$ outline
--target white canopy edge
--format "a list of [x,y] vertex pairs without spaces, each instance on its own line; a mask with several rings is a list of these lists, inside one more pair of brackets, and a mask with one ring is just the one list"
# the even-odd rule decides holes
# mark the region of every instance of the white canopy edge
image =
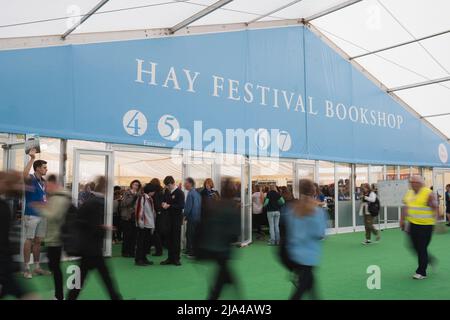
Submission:
[[147,29],[124,31],[101,32],[72,34],[67,39],[63,40],[60,35],[25,37],[7,38],[0,39],[0,51],[7,50],[33,48],[68,45],[73,44],[82,44],[144,39],[169,37],[190,36],[212,33],[231,32],[236,31],[258,29],[282,27],[287,27],[297,25],[304,25],[332,48],[342,57],[353,65],[358,70],[382,90],[388,94],[397,102],[421,121],[422,121],[436,133],[444,139],[450,141],[448,137],[423,117],[413,108],[393,92],[364,68],[355,60],[346,53],[331,40],[309,22],[304,19],[284,19],[286,20],[264,21],[257,21],[253,23],[218,24],[197,26],[188,26],[180,30],[175,34],[171,34],[171,28]]

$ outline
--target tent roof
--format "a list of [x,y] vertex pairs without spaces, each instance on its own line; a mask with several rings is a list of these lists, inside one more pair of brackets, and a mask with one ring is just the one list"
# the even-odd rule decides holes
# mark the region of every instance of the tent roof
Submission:
[[[450,2],[445,0],[434,0],[431,6],[429,1],[418,0],[233,0],[68,0],[14,1],[0,0],[0,49],[17,47],[36,46],[30,39],[39,38],[39,45],[48,45],[48,38],[63,44],[79,38],[86,40],[106,39],[103,35],[121,32],[123,37],[147,37],[183,33],[231,30],[227,25],[239,29],[250,27],[286,25],[305,22],[326,37],[345,56],[364,69],[388,89],[393,89],[396,96],[405,102],[421,117],[433,125],[448,139],[450,135],[450,21],[448,17]],[[146,31],[142,33],[123,33],[128,30]],[[62,34],[69,33],[65,40],[61,39]],[[77,27],[79,20],[86,20]]]

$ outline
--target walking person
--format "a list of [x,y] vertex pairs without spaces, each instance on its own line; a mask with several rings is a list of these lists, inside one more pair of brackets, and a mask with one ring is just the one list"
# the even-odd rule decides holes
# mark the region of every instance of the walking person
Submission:
[[285,201],[281,196],[278,191],[276,185],[271,185],[270,190],[267,194],[263,205],[267,208],[267,216],[269,224],[270,236],[269,245],[278,245],[280,240],[279,222],[280,218],[280,208],[284,205]]
[[48,227],[47,234],[45,240],[47,248],[48,266],[53,275],[55,292],[54,296],[55,300],[64,300],[63,281],[63,274],[61,270],[61,260],[63,245],[61,237],[61,228],[65,220],[66,215],[71,203],[71,198],[69,193],[63,189],[59,183],[56,175],[50,175],[47,180],[47,189],[48,199],[47,203],[38,205],[36,207],[39,211],[41,216],[46,218]]
[[154,256],[163,256],[163,247],[165,246],[167,247],[166,239],[167,229],[167,219],[166,215],[163,215],[162,203],[164,200],[164,195],[162,186],[159,179],[154,178],[149,182],[155,187],[155,191],[152,197],[153,202],[156,213],[155,224],[155,229],[152,238],[152,242],[155,248]]
[[431,241],[434,224],[439,215],[437,200],[431,189],[424,186],[424,180],[421,176],[415,175],[410,178],[410,188],[404,197],[403,201],[405,205],[402,209],[400,224],[401,229],[406,231],[409,235],[413,248],[418,256],[418,267],[412,279],[422,280],[427,277],[427,268],[429,263],[433,263],[435,259],[428,252],[428,247]]
[[96,269],[99,273],[104,285],[108,292],[111,300],[122,300],[121,296],[117,289],[113,279],[110,274],[109,269],[103,256],[103,246],[105,235],[105,231],[113,229],[109,226],[104,225],[105,209],[105,203],[106,181],[105,177],[99,177],[96,182],[95,188],[93,193],[94,197],[88,200],[79,208],[78,213],[81,233],[81,259],[80,264],[81,276],[80,283],[81,287],[72,289],[68,292],[68,300],[76,300],[84,286],[86,278],[90,270]]
[[315,286],[314,270],[319,263],[322,249],[322,241],[325,236],[327,221],[326,213],[324,209],[318,206],[315,197],[315,188],[313,182],[307,179],[302,179],[299,183],[299,199],[292,202],[283,218],[285,218],[286,236],[286,249],[289,259],[290,265],[297,278],[296,287],[291,297],[292,300],[298,300],[302,298],[305,293],[309,293],[314,300],[318,298]]
[[[41,240],[45,237],[47,230],[47,223],[45,218],[41,217],[38,210],[34,208],[33,204],[42,204],[46,202],[46,185],[44,177],[47,172],[47,162],[43,160],[35,160],[36,154],[36,149],[32,148],[29,152],[30,159],[24,169],[23,174],[26,187],[25,196],[25,210],[24,214],[25,224],[25,239],[23,251],[24,259],[24,278],[30,279],[35,275],[49,275],[49,272],[41,268],[40,262]],[[32,252],[35,268],[32,272],[30,260]],[[30,174],[31,167],[33,167],[34,173]]]
[[124,194],[121,203],[121,215],[123,231],[122,253],[122,257],[135,257],[136,243],[136,238],[137,234],[135,216],[135,208],[137,199],[140,193],[141,187],[141,182],[138,180],[134,180],[130,183],[130,187]]
[[197,228],[200,221],[201,213],[201,197],[199,192],[195,188],[195,182],[193,178],[189,177],[185,179],[184,187],[188,192],[186,199],[184,210],[184,215],[186,219],[187,223],[186,240],[187,244],[186,249],[186,253],[190,259],[194,256],[194,241],[196,234]]
[[220,296],[225,285],[234,285],[238,294],[240,293],[237,279],[233,274],[229,262],[232,256],[232,244],[238,240],[240,229],[240,209],[234,199],[235,193],[237,189],[231,179],[227,178],[222,182],[221,191],[221,199],[217,199],[211,200],[215,205],[206,211],[207,215],[203,217],[199,233],[197,257],[200,260],[209,260],[214,261],[217,265],[217,271],[208,295],[208,300],[217,300]]
[[177,266],[181,266],[180,256],[181,246],[181,229],[183,217],[182,212],[185,205],[185,196],[183,191],[175,184],[175,179],[171,176],[166,176],[163,182],[166,187],[166,190],[164,196],[164,200],[162,204],[163,209],[168,216],[168,258],[160,263],[163,265],[168,265],[172,264]]
[[364,217],[365,235],[365,240],[361,243],[366,245],[371,243],[371,235],[373,234],[376,238],[377,243],[380,239],[380,231],[375,228],[374,223],[374,219],[378,213],[379,207],[375,208],[377,201],[377,196],[375,192],[371,188],[369,184],[363,184],[361,187],[361,204],[359,212],[359,215]]
[[135,263],[138,266],[144,266],[153,265],[153,262],[148,260],[146,256],[149,250],[148,249],[151,245],[152,235],[155,229],[155,223],[156,213],[152,197],[157,190],[156,186],[149,183],[144,186],[142,195],[138,198],[136,206],[136,213],[137,241]]

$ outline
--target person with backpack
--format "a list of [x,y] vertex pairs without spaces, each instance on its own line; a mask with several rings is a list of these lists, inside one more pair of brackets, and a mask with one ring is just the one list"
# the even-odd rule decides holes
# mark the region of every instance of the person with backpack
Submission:
[[64,300],[63,283],[63,275],[60,266],[63,244],[61,236],[61,231],[68,210],[71,205],[71,198],[69,193],[63,189],[61,185],[59,184],[57,176],[52,174],[48,177],[46,187],[48,197],[46,204],[34,204],[40,213],[41,216],[47,218],[47,234],[45,240],[47,248],[48,264],[49,268],[53,275],[55,293],[54,298],[56,300]]
[[269,245],[279,245],[280,239],[279,221],[280,219],[280,211],[282,207],[285,203],[285,200],[281,196],[277,189],[276,185],[272,185],[270,190],[267,194],[263,206],[267,208],[267,216],[269,223],[270,236]]
[[299,199],[291,202],[283,216],[282,227],[285,231],[280,248],[281,259],[284,265],[296,275],[295,290],[291,297],[291,300],[300,300],[305,293],[310,293],[312,299],[318,298],[315,288],[314,271],[315,267],[319,264],[322,248],[322,240],[324,239],[327,225],[327,215],[325,210],[317,205],[317,201],[315,198],[315,188],[313,182],[307,179],[301,179],[299,183]]
[[360,209],[359,214],[364,216],[365,234],[365,240],[361,243],[365,245],[371,244],[371,234],[373,233],[376,237],[377,243],[380,239],[380,231],[375,228],[374,223],[374,218],[378,216],[380,208],[380,204],[376,194],[371,188],[369,184],[363,184],[361,188],[361,205]]

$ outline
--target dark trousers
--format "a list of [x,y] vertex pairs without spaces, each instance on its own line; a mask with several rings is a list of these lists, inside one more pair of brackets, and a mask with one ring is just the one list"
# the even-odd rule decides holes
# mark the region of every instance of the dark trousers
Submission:
[[413,249],[414,249],[417,254],[418,258],[418,267],[416,273],[421,275],[426,276],[426,270],[429,262],[431,262],[434,258],[429,254],[427,249],[432,237],[433,227],[432,225],[419,225],[410,223],[409,229],[409,233]]
[[253,214],[252,216],[252,220],[253,228],[257,230],[255,231],[259,234],[263,234],[262,227],[263,222],[262,220],[263,216],[262,212],[261,214]]
[[291,297],[291,300],[300,300],[306,292],[310,293],[311,299],[317,299],[316,291],[315,290],[314,283],[313,266],[297,265],[294,267],[294,271],[297,277],[297,281],[296,288],[294,292]]
[[109,294],[111,300],[120,300],[122,299],[119,293],[116,288],[112,278],[111,277],[103,256],[97,256],[93,257],[82,257],[80,263],[81,279],[81,287],[78,289],[75,288],[69,291],[68,300],[76,300],[78,297],[82,289],[89,271],[95,269],[98,271]]
[[113,232],[113,241],[122,241],[123,239],[122,223],[121,218],[120,216],[113,216],[113,225],[115,228],[115,230]]
[[2,257],[0,254],[0,299],[7,295],[11,295],[17,298],[22,298],[27,292],[22,287],[19,282],[14,272],[16,271],[12,262],[9,256],[7,257]]
[[49,246],[47,249],[48,264],[49,268],[52,273],[54,282],[55,294],[55,298],[58,300],[64,300],[63,285],[63,276],[60,265],[62,252],[62,246],[54,246],[56,247]]
[[144,228],[137,228],[136,252],[135,257],[135,262],[139,262],[147,260],[146,256],[148,253],[151,245],[152,229]]
[[163,248],[161,239],[159,234],[155,229],[151,238],[152,245],[155,247],[155,255],[157,255],[159,256],[163,254]]
[[157,214],[156,216],[155,223],[155,229],[152,236],[152,241],[153,245],[155,248],[155,255],[159,256],[163,254],[163,245],[162,238],[163,240],[161,221],[161,214]]
[[218,300],[225,284],[235,285],[238,291],[239,291],[236,279],[234,277],[228,264],[228,259],[222,258],[216,258],[216,262],[218,265],[218,269],[215,281],[213,286],[208,296],[208,300]]
[[377,236],[379,231],[374,227],[374,217],[370,215],[364,214],[365,235],[367,241],[371,239],[371,235],[372,233],[376,236]]
[[122,221],[123,236],[122,251],[122,255],[134,256],[135,255],[136,245],[136,240],[137,232],[135,222],[130,220],[129,221],[123,220]]
[[176,262],[180,261],[181,241],[181,232],[182,220],[183,218],[181,214],[169,213],[168,238],[168,260],[172,262]]
[[194,253],[194,242],[195,240],[198,223],[197,221],[189,221],[187,222],[186,239],[186,250],[187,254],[193,255]]
[[169,214],[166,212],[162,212],[157,214],[156,219],[156,232],[158,235],[159,240],[161,244],[161,254],[163,249],[164,248],[168,248],[168,231],[169,217],[168,219]]

